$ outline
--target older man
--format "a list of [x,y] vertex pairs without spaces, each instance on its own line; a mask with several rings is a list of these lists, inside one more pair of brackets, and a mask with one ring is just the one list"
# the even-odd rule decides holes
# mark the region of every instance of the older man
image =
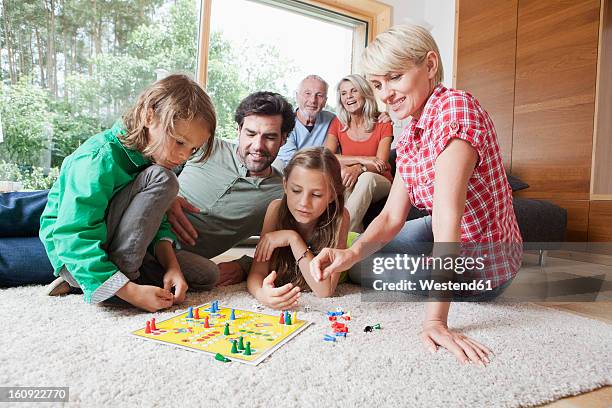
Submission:
[[296,101],[298,106],[295,112],[296,120],[295,128],[289,134],[286,142],[280,150],[277,159],[274,163],[275,167],[281,169],[285,167],[296,151],[306,147],[317,146],[323,145],[326,137],[329,126],[335,116],[332,112],[324,111],[327,100],[328,86],[327,82],[317,75],[307,75],[300,83],[296,92]]
[[[168,213],[168,217],[178,238],[183,244],[182,249],[210,258],[219,255],[250,236],[259,234],[268,204],[274,199],[283,197],[282,174],[271,165],[296,122],[292,107],[281,95],[269,92],[257,92],[242,100],[234,116],[238,126],[238,143],[217,138],[210,158],[204,163],[198,163],[197,158],[188,161],[179,177],[180,188],[179,196]],[[219,264],[220,274],[219,285],[235,283],[244,279],[250,268],[251,258],[243,257],[238,260]]]

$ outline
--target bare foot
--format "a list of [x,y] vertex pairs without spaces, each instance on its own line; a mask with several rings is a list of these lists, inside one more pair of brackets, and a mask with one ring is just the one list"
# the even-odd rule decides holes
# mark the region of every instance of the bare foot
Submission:
[[120,298],[139,308],[150,312],[154,312],[162,309],[171,307],[173,303],[173,294],[168,290],[154,286],[146,285],[140,285],[133,282],[128,282],[115,294]]

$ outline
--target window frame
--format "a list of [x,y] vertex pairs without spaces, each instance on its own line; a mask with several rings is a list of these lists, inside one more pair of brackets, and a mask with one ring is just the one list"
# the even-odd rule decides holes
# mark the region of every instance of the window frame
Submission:
[[[388,29],[391,24],[391,13],[392,7],[374,0],[298,0],[297,2],[315,6],[330,11],[342,14],[363,21],[367,22],[367,34],[359,29],[355,31],[354,38],[362,38],[366,34],[366,39],[368,43],[374,39],[378,34]],[[196,80],[202,87],[206,88],[208,68],[208,59],[210,36],[210,26],[212,5],[212,1],[220,1],[218,0],[201,0],[199,33],[198,38],[198,50]],[[355,67],[355,62],[365,47],[356,41],[354,41],[352,57],[353,70]]]

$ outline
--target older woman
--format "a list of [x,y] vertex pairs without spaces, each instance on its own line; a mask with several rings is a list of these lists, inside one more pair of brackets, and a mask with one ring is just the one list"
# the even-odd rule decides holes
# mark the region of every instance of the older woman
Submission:
[[331,122],[325,144],[333,153],[340,147],[342,153],[337,155],[342,167],[342,177],[343,183],[346,188],[346,201],[345,206],[349,212],[351,219],[350,227],[351,231],[362,231],[362,219],[370,204],[387,196],[391,188],[392,177],[388,164],[393,133],[392,122],[382,123],[378,122],[380,113],[371,87],[361,75],[348,75],[339,82],[337,88],[337,106],[338,116]]
[[[498,295],[508,284],[520,266],[520,248],[521,238],[512,206],[511,191],[506,179],[494,126],[489,116],[474,97],[464,92],[445,88],[442,84],[443,71],[438,48],[430,33],[422,27],[405,25],[394,27],[379,35],[364,52],[363,65],[366,76],[376,95],[401,119],[411,118],[397,145],[397,170],[386,206],[352,247],[344,250],[325,249],[311,262],[311,271],[316,279],[345,270],[382,248],[382,252],[418,254],[422,247],[413,252],[415,242],[433,241],[433,260],[465,244],[501,244],[515,249],[510,256],[495,250],[485,256],[488,298]],[[476,341],[448,328],[449,299],[458,299],[455,293],[444,292],[444,297],[427,303],[420,339],[434,353],[440,345],[449,350],[462,362],[488,363],[490,350]],[[404,222],[412,205],[431,214],[423,218]],[[460,272],[452,267],[442,271],[455,280]],[[456,243],[442,249],[440,243]]]

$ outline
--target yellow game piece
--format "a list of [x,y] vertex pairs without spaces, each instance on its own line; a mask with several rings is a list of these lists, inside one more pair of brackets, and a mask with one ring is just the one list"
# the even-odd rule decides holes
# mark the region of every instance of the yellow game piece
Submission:
[[293,323],[297,322],[297,311],[294,311],[293,316]]

